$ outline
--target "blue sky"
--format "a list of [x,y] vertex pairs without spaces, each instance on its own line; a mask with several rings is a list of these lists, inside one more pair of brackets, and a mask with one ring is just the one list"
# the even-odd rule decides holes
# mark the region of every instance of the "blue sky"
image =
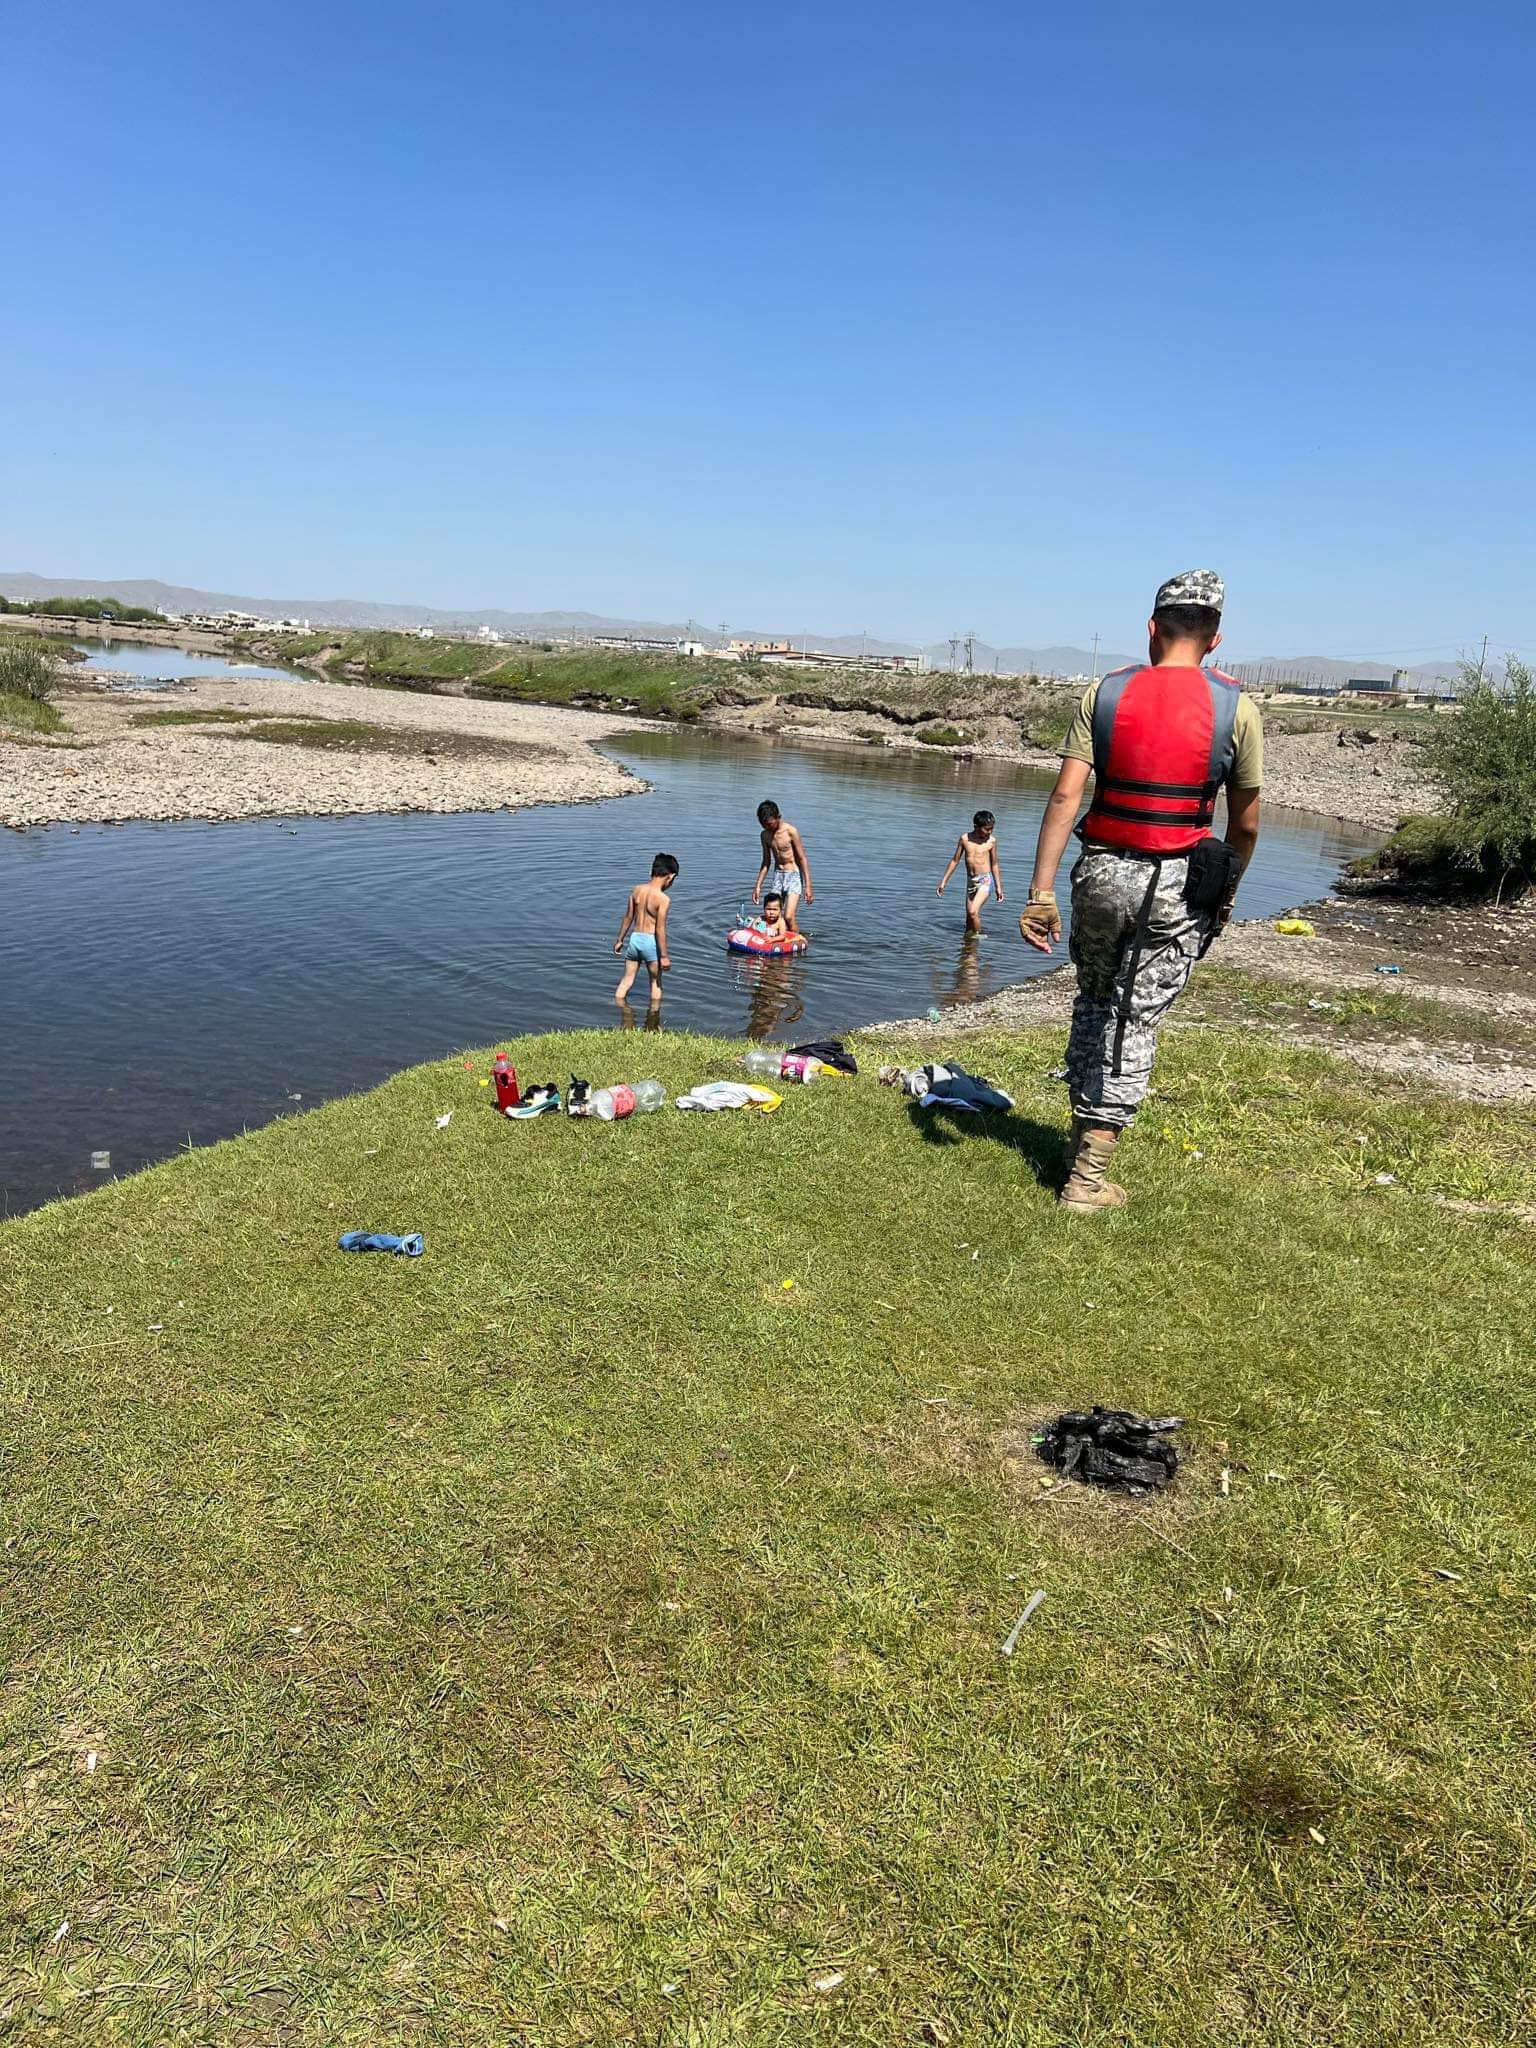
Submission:
[[1528,4],[1333,6],[926,4],[832,0],[771,6],[272,0],[259,9],[59,4],[9,25],[0,568],[95,576],[145,575],[251,593],[545,608],[931,639],[970,626],[991,642],[1132,644],[1162,574],[1210,562],[1229,579],[1228,651],[1431,658],[1478,639],[1536,647],[1532,104],[1536,13]]

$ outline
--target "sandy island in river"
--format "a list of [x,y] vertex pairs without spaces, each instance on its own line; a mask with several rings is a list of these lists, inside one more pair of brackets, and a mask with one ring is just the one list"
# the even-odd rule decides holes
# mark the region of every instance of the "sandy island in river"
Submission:
[[[223,820],[273,815],[475,811],[604,798],[639,791],[644,783],[595,750],[595,742],[635,724],[621,716],[357,688],[315,680],[251,677],[230,681],[190,680],[169,688],[103,690],[79,670],[63,684],[55,701],[67,729],[50,736],[0,734],[0,821],[9,826],[184,819]],[[145,722],[145,714],[193,711],[262,713],[311,726],[321,744],[264,739],[262,718],[194,724]],[[323,722],[363,722],[367,734],[326,733]]]

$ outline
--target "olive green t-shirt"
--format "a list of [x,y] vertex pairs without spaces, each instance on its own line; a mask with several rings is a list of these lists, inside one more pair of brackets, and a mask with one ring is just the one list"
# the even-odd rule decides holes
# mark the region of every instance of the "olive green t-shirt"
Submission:
[[[1239,697],[1234,724],[1234,757],[1228,780],[1229,787],[1252,790],[1261,788],[1263,773],[1263,733],[1261,716],[1254,700],[1245,694]],[[1061,749],[1062,758],[1093,764],[1092,725],[1094,705],[1101,683],[1095,683],[1084,693]]]

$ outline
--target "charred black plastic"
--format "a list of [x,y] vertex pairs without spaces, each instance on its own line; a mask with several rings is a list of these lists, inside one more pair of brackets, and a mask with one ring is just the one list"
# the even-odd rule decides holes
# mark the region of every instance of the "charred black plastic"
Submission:
[[1181,1417],[1147,1418],[1125,1411],[1111,1411],[1096,1405],[1090,1413],[1066,1412],[1047,1425],[1033,1441],[1041,1460],[1059,1468],[1063,1476],[1137,1493],[1168,1487],[1179,1469],[1180,1454],[1169,1438],[1184,1425]]

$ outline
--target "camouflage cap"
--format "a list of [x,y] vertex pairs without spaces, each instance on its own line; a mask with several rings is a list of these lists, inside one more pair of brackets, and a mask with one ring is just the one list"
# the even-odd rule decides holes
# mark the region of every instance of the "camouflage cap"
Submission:
[[1175,575],[1164,582],[1158,590],[1154,602],[1154,611],[1175,606],[1200,606],[1221,613],[1224,603],[1224,587],[1221,577],[1212,569],[1196,569]]

